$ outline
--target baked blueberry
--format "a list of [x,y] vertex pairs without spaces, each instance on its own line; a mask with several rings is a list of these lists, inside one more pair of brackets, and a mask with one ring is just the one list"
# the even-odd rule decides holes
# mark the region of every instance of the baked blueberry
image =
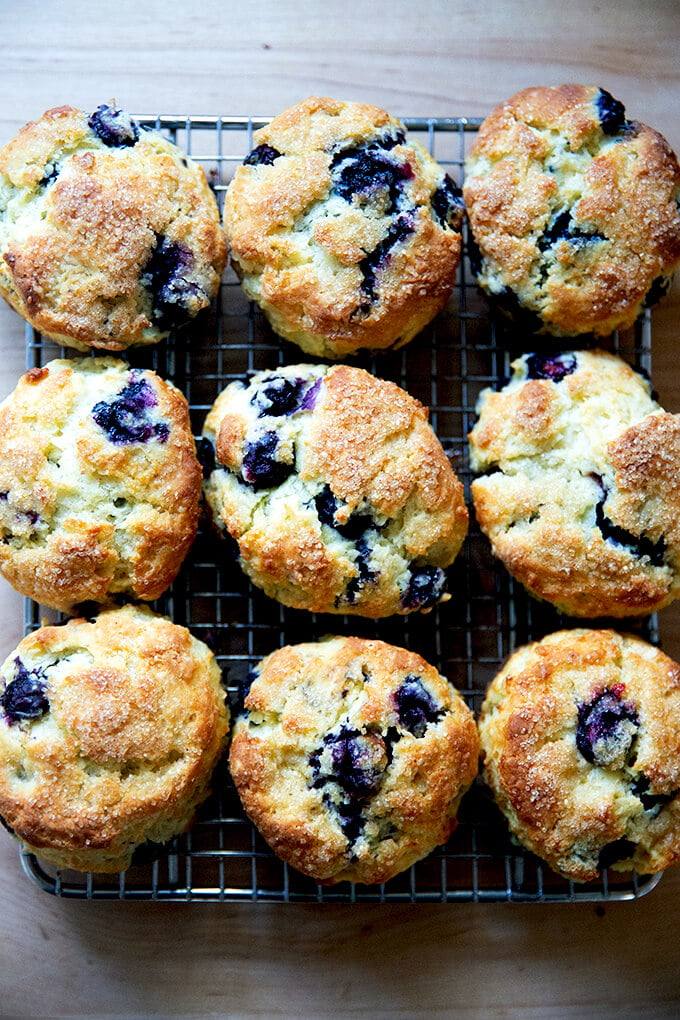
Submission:
[[407,586],[401,597],[402,605],[409,610],[430,608],[441,601],[446,587],[446,575],[443,569],[429,565],[420,567],[411,567]]
[[625,109],[624,104],[614,97],[607,90],[600,88],[596,98],[595,103],[601,126],[605,134],[610,135],[616,135],[626,127]]
[[100,401],[92,408],[92,416],[97,424],[106,432],[110,441],[117,445],[140,442],[144,443],[152,439],[162,443],[166,443],[170,433],[169,426],[164,422],[151,422],[147,412],[159,403],[156,394],[146,379],[138,377],[133,370],[130,377],[131,380],[112,401]]
[[278,459],[276,454],[281,451],[277,431],[270,430],[245,441],[242,465],[242,473],[246,482],[256,490],[276,487],[284,482],[295,470],[294,463],[287,463]]
[[396,219],[389,227],[386,235],[373,250],[362,259],[359,264],[362,275],[362,289],[368,296],[371,301],[376,301],[378,297],[377,291],[378,283],[377,274],[384,270],[395,246],[405,241],[413,233],[415,223],[413,213],[405,213]]
[[20,658],[16,656],[14,677],[6,686],[4,691],[0,697],[0,704],[6,721],[11,725],[26,720],[32,720],[40,718],[49,712],[50,706],[47,694],[48,685],[44,670],[39,667],[29,671]]
[[421,678],[415,675],[409,674],[395,694],[400,724],[414,736],[418,738],[423,737],[429,724],[437,721],[444,713],[424,686]]
[[243,161],[243,165],[270,165],[278,158],[282,155],[278,150],[271,146],[263,144],[253,148]]
[[118,148],[133,146],[138,142],[140,135],[139,125],[123,110],[102,104],[92,113],[88,120],[88,126],[106,146]]
[[638,716],[633,706],[622,699],[620,690],[615,686],[600,692],[588,702],[578,706],[578,725],[576,735],[576,746],[586,760],[594,764],[605,766],[617,765],[620,769],[630,758],[639,726]]
[[543,355],[535,353],[526,356],[526,365],[527,379],[548,379],[556,383],[560,382],[568,375],[572,374],[577,366],[577,355],[570,353],[563,353]]
[[202,297],[199,284],[190,277],[194,266],[194,255],[188,247],[160,235],[141,276],[141,282],[150,292],[152,299],[152,312],[155,323],[161,328],[166,329],[176,328],[186,323],[191,316],[191,309],[198,296]]
[[434,192],[431,199],[432,210],[442,226],[447,226],[455,230],[460,230],[464,219],[465,207],[461,190],[447,173],[443,182]]
[[258,409],[259,417],[268,416],[278,417],[292,414],[300,410],[312,410],[314,405],[320,382],[319,378],[315,380],[272,374],[267,377],[266,382],[255,390],[250,399],[253,405]]
[[634,856],[637,849],[637,843],[625,838],[620,838],[604,846],[599,853],[597,865],[600,872],[615,864],[630,860]]

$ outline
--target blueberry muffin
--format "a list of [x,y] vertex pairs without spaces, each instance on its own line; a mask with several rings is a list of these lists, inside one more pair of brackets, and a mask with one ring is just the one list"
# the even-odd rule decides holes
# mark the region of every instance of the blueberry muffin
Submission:
[[446,841],[453,830],[459,801],[478,773],[478,739],[473,716],[460,695],[420,655],[379,641],[335,636],[320,642],[284,647],[265,658],[254,671],[241,715],[234,722],[230,759],[231,774],[247,813],[277,855],[321,884],[343,881],[383,883]]
[[477,251],[474,259],[481,287],[525,329],[560,336],[590,333],[600,337],[630,326],[639,314],[665,292],[680,258],[680,166],[666,140],[649,126],[626,118],[624,105],[599,87],[568,85],[525,89],[497,107],[484,122],[467,158],[464,198]]
[[248,297],[261,307],[277,333],[314,355],[340,359],[362,348],[377,350],[404,345],[426,326],[445,305],[452,288],[460,255],[463,206],[459,188],[423,147],[407,139],[403,124],[378,107],[326,98],[311,97],[282,113],[254,136],[256,144],[234,176],[226,195],[224,218],[233,263]]
[[116,596],[152,600],[162,594],[173,580],[195,536],[198,521],[202,479],[184,395],[152,371],[132,369],[113,357],[55,360],[26,373],[0,409],[0,571],[15,589],[44,605],[66,611],[83,602],[102,603]]
[[579,882],[593,880],[607,867],[655,874],[680,860],[680,667],[657,649],[638,638],[611,631],[580,629],[558,632],[516,650],[490,686],[478,720],[485,777],[517,840],[566,878]]
[[84,871],[113,872],[128,868],[135,847],[146,842],[163,843],[190,826],[197,806],[207,795],[212,771],[225,747],[229,720],[219,668],[208,647],[191,636],[189,631],[144,608],[130,606],[105,611],[94,620],[75,619],[62,626],[46,626],[26,636],[4,662],[0,676],[0,816],[28,850],[59,867]]
[[680,592],[680,417],[663,411],[652,396],[650,383],[616,356],[600,351],[524,355],[513,363],[513,378],[499,391],[483,390],[478,403],[478,420],[469,436],[471,467],[481,475],[471,485],[478,523],[491,542],[494,554],[532,594],[553,604],[564,614],[592,617],[622,617],[648,614],[671,602]]
[[445,571],[458,553],[466,533],[468,518],[462,487],[428,421],[426,408],[395,384],[378,379],[362,369],[348,366],[295,365],[256,374],[246,387],[240,380],[229,385],[219,396],[205,420],[202,443],[206,498],[217,527],[237,541],[241,566],[257,586],[285,605],[317,612],[348,613],[377,617],[428,609],[444,597]]
[[159,133],[142,128],[123,111],[103,104],[91,115],[67,106],[49,110],[38,120],[28,124],[0,152],[0,294],[39,331],[61,344],[83,350],[93,347],[119,352],[130,345],[155,343],[208,305],[218,289],[226,259],[226,246],[217,205],[202,170]]

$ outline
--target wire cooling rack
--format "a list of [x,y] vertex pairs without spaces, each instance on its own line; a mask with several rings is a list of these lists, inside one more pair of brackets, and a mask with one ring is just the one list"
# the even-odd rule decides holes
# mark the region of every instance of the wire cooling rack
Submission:
[[[510,839],[506,823],[479,779],[461,803],[458,827],[447,845],[382,886],[319,886],[277,859],[244,815],[223,761],[215,774],[213,795],[202,807],[191,830],[162,848],[141,848],[130,870],[114,877],[61,871],[23,852],[23,868],[43,889],[61,897],[209,901],[305,902],[599,901],[633,899],[653,889],[660,878],[606,870],[599,881],[580,886],[562,879]],[[377,621],[313,614],[284,608],[250,585],[224,544],[218,542],[205,521],[173,589],[153,607],[186,627],[215,650],[231,699],[251,669],[265,655],[284,644],[312,640],[333,632],[378,638],[416,650],[453,682],[476,713],[488,684],[514,647],[557,629],[579,624],[528,598],[493,558],[473,519],[463,551],[450,571],[451,600],[428,613]],[[351,359],[359,366],[398,383],[430,408],[431,422],[461,479],[470,505],[466,436],[474,422],[478,393],[510,374],[510,362],[532,343],[496,319],[472,281],[469,264],[464,257],[449,306],[427,330],[400,351]],[[196,436],[214,399],[229,382],[266,368],[308,360],[299,349],[275,337],[259,311],[247,302],[231,269],[227,270],[218,302],[190,326],[158,345],[125,355],[130,364],[149,367],[174,382],[187,395]],[[248,117],[142,116],[139,121],[166,134],[203,166],[220,204],[233,172],[253,146],[253,133],[269,119]],[[423,143],[458,183],[462,183],[465,156],[480,121],[472,118],[403,118],[411,138]],[[651,319],[648,311],[632,330],[599,343],[649,373],[651,366]],[[74,356],[27,329],[27,368],[39,366],[56,356]],[[26,631],[55,616],[42,607],[26,602]],[[640,624],[627,621],[627,629],[657,640],[655,618]]]

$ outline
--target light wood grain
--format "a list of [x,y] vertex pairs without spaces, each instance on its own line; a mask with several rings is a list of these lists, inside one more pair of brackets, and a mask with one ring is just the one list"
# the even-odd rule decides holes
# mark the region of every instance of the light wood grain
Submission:
[[[48,896],[23,877],[14,843],[0,831],[0,1008],[5,1016],[203,1016],[546,1017],[677,1017],[680,1012],[679,869],[665,876],[657,890],[638,902],[606,905],[501,905],[295,907],[67,902]],[[89,108],[111,98],[139,113],[270,114],[313,92],[377,102],[399,115],[485,115],[497,101],[526,85],[579,81],[598,83],[626,102],[630,114],[655,126],[680,149],[680,8],[677,2],[506,2],[477,3],[393,0],[389,3],[207,2],[182,6],[141,0],[97,3],[5,0],[0,41],[0,141],[48,107],[68,103]],[[654,319],[655,383],[668,410],[680,411],[680,289],[677,285]],[[24,326],[9,309],[0,308],[0,397],[11,390],[24,365]],[[0,651],[9,651],[21,635],[21,601],[0,581]],[[668,609],[661,617],[664,648],[680,659],[680,610]]]

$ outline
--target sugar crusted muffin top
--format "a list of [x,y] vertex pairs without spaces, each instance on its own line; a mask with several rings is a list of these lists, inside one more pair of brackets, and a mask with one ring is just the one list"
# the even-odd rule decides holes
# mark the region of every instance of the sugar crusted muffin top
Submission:
[[242,714],[235,720],[230,755],[231,773],[248,815],[280,857],[319,882],[385,882],[447,840],[454,827],[458,804],[477,773],[478,739],[473,717],[462,698],[433,667],[416,654],[379,641],[334,637],[324,641],[284,647],[264,659],[254,671]]
[[650,383],[618,357],[599,351],[573,351],[552,355],[526,354],[513,363],[513,377],[498,393],[488,389],[480,395],[477,422],[469,435],[471,467],[481,475],[471,483],[478,524],[491,541],[494,553],[531,593],[554,604],[561,611],[575,616],[622,617],[652,613],[680,594],[680,473],[680,417],[664,412],[652,396]]
[[217,292],[226,260],[226,244],[216,201],[201,169],[160,133],[141,127],[123,111],[103,104],[91,115],[67,106],[48,110],[39,120],[29,123],[0,152],[0,294],[39,331],[65,345],[84,350],[93,347],[119,352],[131,345],[154,343],[205,307]]
[[640,312],[663,294],[680,259],[680,166],[664,137],[646,125],[626,118],[624,105],[600,88],[572,84],[524,89],[497,107],[485,120],[470,150],[463,193],[477,249],[479,284],[525,328],[559,336],[590,333],[601,336],[631,325]]
[[295,365],[256,374],[248,384],[233,382],[220,395],[206,418],[203,432],[204,490],[216,524],[238,541],[241,566],[256,584],[284,604],[317,612],[354,613],[374,618],[428,608],[444,597],[445,568],[453,561],[466,535],[468,518],[462,487],[427,420],[427,411],[420,403],[395,384],[350,366]]
[[123,362],[112,358],[56,359],[25,374],[0,407],[0,571],[17,590],[45,605],[67,611],[83,601],[105,602],[117,594],[151,601],[163,593],[174,578],[194,538],[198,524],[201,478],[186,400],[176,388],[152,371],[131,369]]
[[640,639],[611,631],[580,628],[552,634],[513,653],[488,690],[479,721],[485,779],[490,785],[515,837],[526,847],[546,860],[555,871],[576,882],[594,880],[605,867],[653,874],[680,861],[680,667],[659,650]]
[[28,849],[60,867],[111,873],[128,868],[135,847],[148,841],[162,843],[189,827],[197,805],[207,796],[212,771],[225,747],[229,720],[219,668],[210,650],[187,630],[143,608],[128,606],[103,612],[95,620],[75,619],[62,626],[44,627],[27,635],[0,668],[0,815]]
[[226,193],[224,220],[233,262],[248,297],[258,303],[277,332],[311,354],[340,359],[361,348],[382,349],[407,343],[443,308],[452,288],[460,255],[463,206],[458,187],[423,147],[407,139],[403,124],[378,107],[311,96],[281,114],[255,134],[255,146],[235,175]]

